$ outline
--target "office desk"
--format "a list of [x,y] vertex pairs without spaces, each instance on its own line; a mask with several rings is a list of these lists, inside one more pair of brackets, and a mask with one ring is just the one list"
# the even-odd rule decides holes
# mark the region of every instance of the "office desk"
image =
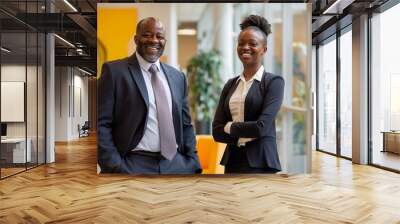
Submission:
[[393,132],[389,131],[391,132],[380,132],[383,133],[383,152],[390,152],[398,154],[400,154],[400,132]]
[[[1,139],[1,159],[5,161],[5,163],[20,163],[31,162],[31,145],[32,143],[30,138],[28,138],[25,142],[25,138],[7,138],[5,139]],[[27,145],[26,150],[25,152],[25,145]],[[25,143],[27,142],[28,144]]]

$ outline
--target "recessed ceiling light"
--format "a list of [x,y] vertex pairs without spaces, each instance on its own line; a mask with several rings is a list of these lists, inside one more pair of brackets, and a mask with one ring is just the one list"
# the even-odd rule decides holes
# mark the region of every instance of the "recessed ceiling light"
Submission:
[[65,39],[60,36],[56,34],[53,35],[65,43],[73,48],[75,48],[75,45],[74,45]]
[[1,47],[1,49],[0,47],[1,51],[3,51],[7,53],[10,53],[12,51],[4,47]]
[[91,73],[85,70],[78,67],[77,66],[78,70],[79,70],[84,73],[90,76],[93,75]]
[[324,11],[322,14],[326,15],[329,14],[341,14],[343,13],[343,9],[350,5],[355,0],[336,0],[325,10]]
[[197,34],[196,29],[179,29],[178,31],[178,35],[192,35],[190,36],[195,35]]
[[69,0],[63,0],[74,12],[78,12],[78,10],[69,2],[67,1]]

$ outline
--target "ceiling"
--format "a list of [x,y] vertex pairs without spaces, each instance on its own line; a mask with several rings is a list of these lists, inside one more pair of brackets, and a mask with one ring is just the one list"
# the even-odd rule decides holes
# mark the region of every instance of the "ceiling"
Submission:
[[[12,48],[21,50],[15,50],[15,54],[27,55],[19,46],[25,46],[25,40],[20,32],[27,28],[31,31],[48,32],[53,32],[74,45],[75,47],[70,46],[57,37],[55,41],[56,49],[56,65],[81,66],[92,70],[95,74],[97,57],[96,53],[97,45],[96,38],[97,22],[96,11],[98,2],[134,2],[132,1],[102,0],[49,0],[46,7],[45,0],[26,1],[24,0],[0,0],[0,21],[2,32],[10,34],[4,35],[3,45],[6,46],[7,41]],[[389,1],[387,0],[292,0],[287,2],[312,2],[312,35],[314,44],[335,33],[340,26],[345,26],[351,23],[352,17],[357,16],[363,12],[374,9]],[[179,3],[177,10],[178,24],[193,23],[199,20],[203,14],[204,9],[207,7],[207,3]],[[30,54],[33,44],[28,44],[28,55]],[[275,2],[275,0],[271,0],[267,2]],[[47,13],[51,10],[54,13]]]
[[[2,33],[2,45],[13,50],[7,56],[7,60],[15,62],[25,59],[25,55],[29,59],[34,57],[37,48],[33,44],[29,44],[31,37],[27,35],[28,46],[25,42],[25,30],[28,29],[28,32],[53,32],[62,38],[55,38],[55,45],[56,65],[60,65],[77,66],[85,69],[95,74],[97,57],[96,52],[96,26],[97,28],[96,10],[97,0],[53,0],[47,1],[47,6],[45,0],[26,1],[24,0],[0,0],[0,18]],[[66,40],[74,45],[67,44],[62,39]]]
[[378,8],[382,6],[390,0],[312,0],[312,39],[313,44],[317,44],[326,39],[334,34],[339,30],[351,24],[354,17],[357,17],[362,14],[370,12],[375,12]]

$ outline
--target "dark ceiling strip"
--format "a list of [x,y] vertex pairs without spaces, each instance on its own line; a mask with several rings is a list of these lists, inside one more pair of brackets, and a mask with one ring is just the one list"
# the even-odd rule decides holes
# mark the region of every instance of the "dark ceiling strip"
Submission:
[[373,11],[376,13],[381,13],[387,10],[400,3],[400,0],[389,0],[385,2],[379,6]]
[[10,17],[14,20],[20,23],[22,23],[20,24],[28,27],[33,30],[37,31],[38,30],[34,27],[28,24],[22,20],[18,18],[14,15],[6,10],[2,8],[0,8],[0,12],[1,12]]
[[350,14],[346,16],[335,22],[325,29],[320,33],[314,36],[313,34],[313,38],[312,43],[314,45],[319,44],[323,42],[332,36],[336,34],[337,29],[341,30],[348,26],[352,23],[353,15],[350,15]]
[[95,13],[97,11],[95,6],[93,6],[93,4],[89,1],[91,0],[86,0],[87,3],[93,10]]

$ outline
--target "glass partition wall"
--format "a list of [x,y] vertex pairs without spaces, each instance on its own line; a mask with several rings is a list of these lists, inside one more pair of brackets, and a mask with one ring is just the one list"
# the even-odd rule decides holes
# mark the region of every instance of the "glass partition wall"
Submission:
[[[16,5],[6,1],[0,4],[0,20],[5,21],[0,23],[0,38],[1,54],[0,59],[1,103],[0,107],[1,113],[0,117],[1,123],[0,166],[0,179],[4,178],[37,166],[41,164],[45,163],[45,51],[45,34],[23,22],[23,17],[27,15],[25,12],[34,13],[42,11],[43,1],[20,1]],[[5,8],[9,9],[13,7],[18,11],[12,12],[8,12]]]
[[[386,3],[368,13],[368,32],[364,34],[368,40],[368,86],[368,164],[396,172],[400,172],[400,102],[397,97],[400,93],[400,66],[397,55],[400,50],[399,40],[400,32],[395,28],[400,18],[400,5],[395,1],[387,1]],[[339,31],[333,36],[316,45],[317,73],[317,145],[318,150],[349,159],[352,159],[352,84],[352,42],[361,40],[352,38],[352,27],[350,25]]]
[[316,146],[317,150],[348,159],[352,159],[352,27],[350,25],[318,44],[316,53],[317,71],[316,75],[317,85],[317,133]]
[[348,158],[352,158],[352,37],[351,26],[348,26],[340,37],[340,62],[339,60],[340,68],[340,120],[340,152],[341,156]]
[[336,155],[337,143],[337,127],[336,118],[337,86],[336,45],[336,36],[333,36],[323,43],[319,45],[318,50],[318,96],[318,101],[317,105],[318,109],[318,129],[317,133],[318,139],[318,143],[317,148],[323,151],[325,151]]

